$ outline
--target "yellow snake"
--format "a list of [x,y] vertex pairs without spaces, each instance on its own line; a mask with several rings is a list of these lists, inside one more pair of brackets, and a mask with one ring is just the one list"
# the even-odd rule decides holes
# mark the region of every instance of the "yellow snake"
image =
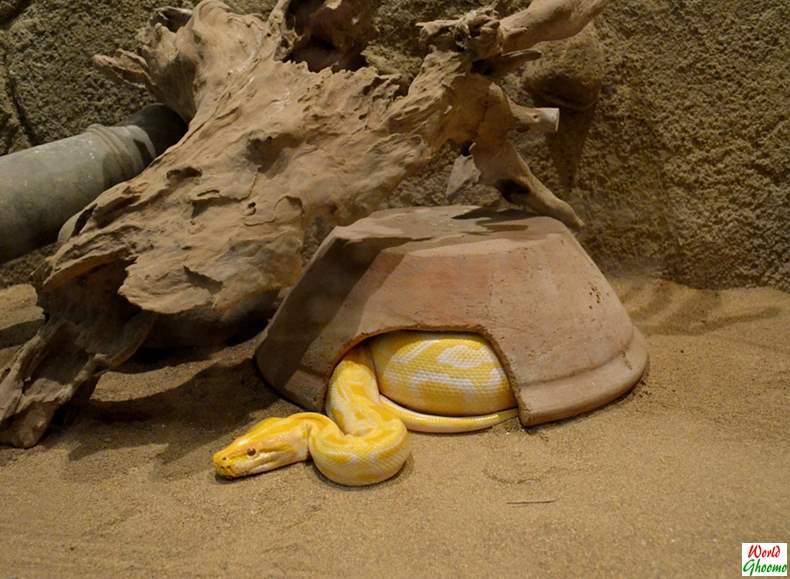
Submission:
[[215,454],[213,460],[216,472],[223,477],[234,478],[268,471],[311,458],[321,473],[336,483],[357,486],[382,482],[398,473],[409,456],[408,430],[436,433],[465,432],[484,429],[517,415],[516,402],[505,373],[496,354],[484,339],[475,334],[398,331],[371,338],[347,353],[334,370],[328,388],[326,415],[310,412],[298,413],[286,418],[268,418]]

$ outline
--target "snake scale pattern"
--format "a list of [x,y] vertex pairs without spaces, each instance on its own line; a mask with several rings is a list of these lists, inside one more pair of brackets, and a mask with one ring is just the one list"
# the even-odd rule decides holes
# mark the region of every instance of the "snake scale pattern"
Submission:
[[496,354],[485,340],[475,334],[440,332],[398,331],[375,336],[352,349],[335,368],[328,386],[326,413],[302,412],[286,418],[268,418],[215,454],[213,460],[217,474],[230,479],[269,471],[310,458],[322,474],[338,484],[356,486],[374,484],[389,479],[400,471],[409,456],[409,430],[433,433],[468,432],[487,428],[517,415],[516,402],[506,375]]

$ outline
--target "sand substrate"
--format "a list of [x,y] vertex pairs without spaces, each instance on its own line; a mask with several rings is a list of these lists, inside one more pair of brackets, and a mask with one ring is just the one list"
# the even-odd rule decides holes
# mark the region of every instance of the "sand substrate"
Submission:
[[[701,291],[658,280],[631,278],[612,281],[650,345],[651,369],[632,393],[603,409],[577,418],[523,432],[514,421],[479,434],[451,436],[412,435],[413,456],[399,477],[376,487],[355,490],[338,487],[321,478],[309,463],[228,484],[214,477],[210,454],[259,419],[297,410],[266,389],[250,361],[253,341],[215,352],[146,353],[101,380],[91,404],[70,428],[52,434],[33,450],[0,449],[0,575],[24,577],[213,577],[325,576],[330,577],[676,576],[739,577],[741,541],[787,541],[790,536],[790,446],[788,442],[790,367],[790,295],[767,289]],[[39,315],[31,287],[19,285],[0,291],[0,367],[6,364],[16,345],[34,332]]]

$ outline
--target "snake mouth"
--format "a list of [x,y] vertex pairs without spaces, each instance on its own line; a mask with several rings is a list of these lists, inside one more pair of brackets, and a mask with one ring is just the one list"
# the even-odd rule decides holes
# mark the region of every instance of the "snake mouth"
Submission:
[[216,474],[224,478],[235,478],[238,476],[234,471],[231,465],[225,462],[220,459],[214,461],[215,470]]
[[235,478],[240,476],[234,468],[234,462],[226,452],[222,451],[215,453],[212,459],[216,474],[224,478]]
[[274,459],[274,453],[259,453],[253,458],[223,456],[219,453],[213,457],[213,461],[216,474],[224,478],[240,478],[269,471],[277,467],[276,461]]

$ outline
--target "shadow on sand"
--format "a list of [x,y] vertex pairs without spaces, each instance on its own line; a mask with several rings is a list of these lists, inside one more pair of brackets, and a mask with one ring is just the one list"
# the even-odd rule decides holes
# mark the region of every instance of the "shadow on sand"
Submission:
[[620,298],[637,326],[649,335],[675,335],[698,336],[735,325],[774,318],[782,313],[778,307],[765,307],[757,305],[746,312],[735,315],[721,315],[724,310],[721,292],[713,290],[696,290],[689,295],[687,290],[671,282],[663,282],[656,284],[644,285],[637,283],[632,283],[620,293]]
[[[180,384],[167,388],[168,378],[188,374],[189,370],[178,366],[202,359],[204,354],[184,351],[170,356],[154,355],[154,359],[137,359],[119,369],[120,377],[109,376],[111,380],[130,378],[150,391],[151,387],[143,381],[148,376],[162,382],[162,389],[149,394],[124,400],[102,400],[100,389],[94,399],[90,400],[67,428],[50,433],[42,443],[47,448],[68,446],[70,463],[78,463],[106,451],[151,446],[158,446],[156,477],[181,478],[210,468],[210,454],[225,444],[255,421],[275,413],[282,414],[286,403],[281,403],[276,410],[271,406],[279,399],[264,383],[251,359],[209,362]],[[107,389],[117,395],[117,383]],[[127,390],[132,397],[138,388],[133,386]],[[196,451],[207,446],[205,453]]]

